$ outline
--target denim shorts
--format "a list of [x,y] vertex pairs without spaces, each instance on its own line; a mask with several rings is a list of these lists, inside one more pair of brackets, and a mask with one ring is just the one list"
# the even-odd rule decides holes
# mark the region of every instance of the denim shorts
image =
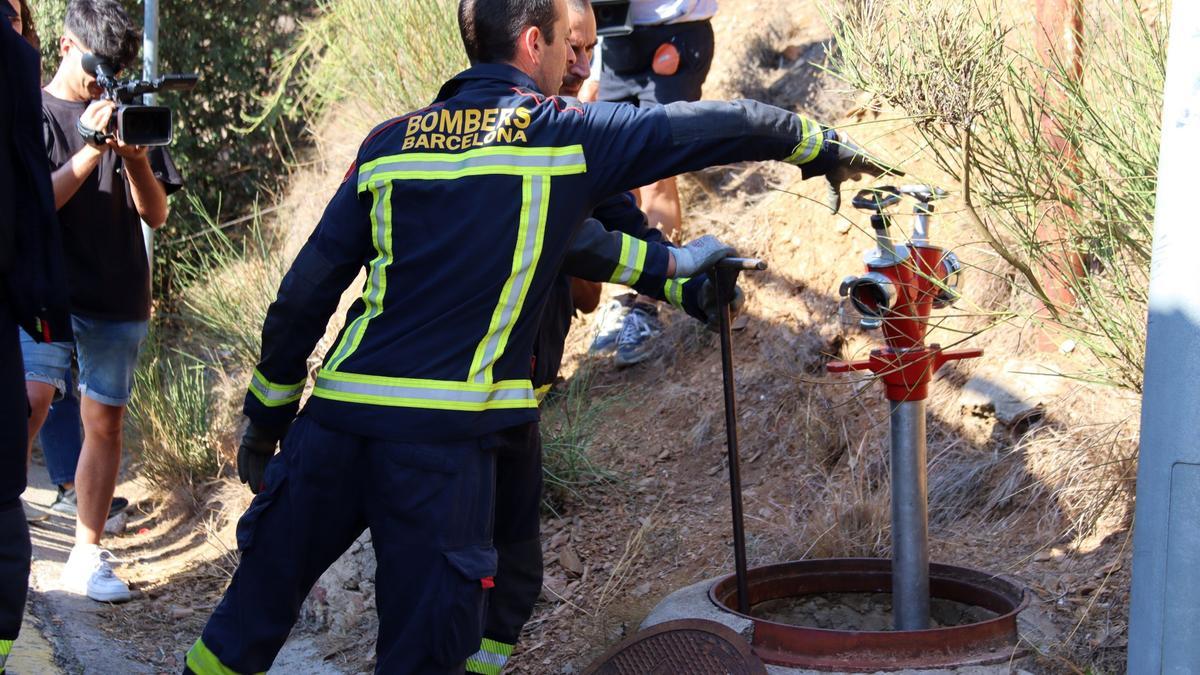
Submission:
[[95,319],[71,315],[74,342],[37,343],[22,330],[19,334],[27,381],[42,382],[54,386],[61,396],[64,392],[67,373],[71,367],[72,352],[76,353],[79,367],[79,389],[83,395],[105,405],[119,407],[127,404],[132,390],[139,351],[147,335],[148,321],[118,321]]

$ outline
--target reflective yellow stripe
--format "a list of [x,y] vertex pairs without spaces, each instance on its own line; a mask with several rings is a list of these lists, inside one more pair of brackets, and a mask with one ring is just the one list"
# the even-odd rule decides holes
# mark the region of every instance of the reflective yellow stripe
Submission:
[[680,278],[678,279],[668,279],[664,286],[664,295],[669,303],[678,308],[683,309],[683,285],[691,279],[689,278]]
[[510,380],[487,384],[451,381],[393,377],[338,372],[322,369],[318,375],[313,393],[317,397],[346,402],[396,407],[479,412],[483,410],[537,408],[537,403],[530,380]]
[[364,310],[345,330],[340,342],[328,364],[329,369],[335,370],[352,354],[356,351],[366,331],[367,325],[372,319],[382,313],[387,284],[386,270],[394,260],[394,254],[392,248],[392,206],[391,201],[392,185],[386,184],[381,187],[372,186],[370,190],[373,196],[374,204],[371,211],[372,236],[377,255],[372,261],[366,287],[363,294]]
[[270,381],[256,368],[253,373],[249,387],[249,391],[264,405],[268,407],[279,407],[300,400],[306,380],[292,385],[280,385]]
[[511,271],[501,291],[499,301],[492,315],[488,331],[477,346],[467,379],[471,382],[484,384],[493,382],[493,367],[502,355],[529,290],[540,255],[550,195],[550,180],[541,176],[528,176],[523,180],[521,213]]
[[644,268],[648,250],[646,243],[641,240],[627,234],[621,233],[621,249],[619,262],[610,278],[610,282],[628,286],[635,284],[639,279]]
[[797,165],[807,163],[815,159],[819,154],[824,137],[821,126],[816,122],[802,115],[798,115],[802,125],[803,140],[796,146],[792,154],[785,161]]
[[553,384],[548,384],[537,388],[535,391],[535,398],[539,403],[543,401],[546,396],[550,391],[553,387]]
[[13,644],[13,640],[0,640],[0,673],[4,672],[6,662],[11,650]]
[[187,666],[197,675],[242,675],[237,671],[225,666],[204,644],[202,640],[198,640],[187,654],[186,659]]
[[482,675],[499,675],[503,669],[512,653],[514,645],[507,644],[484,638],[481,644],[480,650],[469,658],[466,665],[466,672]]
[[377,158],[363,165],[358,172],[358,191],[362,192],[373,186],[378,186],[394,180],[450,180],[469,176],[494,175],[540,176],[547,177],[586,173],[586,162],[582,145],[560,147],[532,147],[506,146],[482,148],[459,153],[408,153]]
[[[505,281],[486,333],[478,345],[466,375],[466,383],[489,386],[494,380],[493,366],[502,356],[530,289],[541,253],[548,212],[552,176],[586,173],[586,162],[581,144],[561,147],[529,147],[507,146],[479,148],[461,153],[407,153],[377,158],[361,166],[358,173],[358,192],[370,191],[375,199],[371,215],[373,236],[378,255],[372,262],[364,297],[365,311],[348,326],[328,362],[324,373],[335,373],[358,348],[371,320],[382,313],[388,267],[393,263],[391,194],[394,180],[449,180],[476,175],[514,175],[522,177],[522,201],[511,273]],[[454,398],[401,396],[346,390],[345,381],[334,387],[320,387],[313,395],[338,400],[379,404],[461,410],[537,407],[528,381],[524,381],[529,396],[461,400]]]

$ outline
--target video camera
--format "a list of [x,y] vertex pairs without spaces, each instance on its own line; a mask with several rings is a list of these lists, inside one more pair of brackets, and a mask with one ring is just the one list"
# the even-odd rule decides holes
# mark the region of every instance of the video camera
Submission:
[[630,0],[592,0],[592,5],[597,25],[597,34],[602,37],[613,36],[621,36],[630,34],[633,30],[632,20],[630,10]]
[[109,125],[115,132],[102,134],[98,131],[96,140],[101,141],[113,135],[124,144],[144,146],[161,146],[170,144],[173,139],[173,124],[172,111],[167,107],[142,104],[140,97],[144,94],[150,94],[166,91],[191,91],[199,81],[197,74],[168,74],[149,80],[118,80],[116,76],[121,68],[92,53],[83,55],[82,66],[85,71],[96,78],[97,84],[105,91],[103,98],[116,102],[115,122]]

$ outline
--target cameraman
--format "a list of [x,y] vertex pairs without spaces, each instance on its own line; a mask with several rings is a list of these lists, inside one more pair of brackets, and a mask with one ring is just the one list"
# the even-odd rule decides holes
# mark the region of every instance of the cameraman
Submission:
[[111,571],[111,554],[98,547],[120,467],[123,415],[131,392],[138,353],[147,332],[150,309],[149,268],[139,222],[158,228],[168,215],[167,195],[182,186],[180,177],[165,150],[126,145],[111,136],[98,143],[98,137],[111,129],[116,104],[100,98],[102,90],[82,62],[83,55],[92,54],[118,71],[130,65],[137,55],[140,34],[118,0],[71,0],[66,11],[63,34],[59,39],[61,62],[53,79],[42,92],[44,132],[56,206],[62,228],[74,341],[37,344],[22,334],[27,391],[32,409],[29,437],[36,435],[53,400],[62,395],[73,352],[77,353],[84,441],[75,477],[78,506],[75,545],[63,570],[63,589],[84,594],[97,601],[118,602],[130,599],[129,588]]

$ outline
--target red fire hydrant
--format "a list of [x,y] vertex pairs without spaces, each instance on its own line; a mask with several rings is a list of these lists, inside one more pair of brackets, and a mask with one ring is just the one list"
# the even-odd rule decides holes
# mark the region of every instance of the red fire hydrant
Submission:
[[[871,371],[883,381],[891,410],[892,524],[892,585],[894,620],[896,630],[919,630],[929,628],[929,575],[925,405],[929,384],[938,370],[949,361],[981,357],[982,350],[948,350],[924,342],[932,309],[946,308],[956,300],[961,267],[954,254],[929,243],[929,225],[934,209],[932,202],[945,196],[946,192],[924,185],[873,188],[859,192],[852,201],[855,207],[870,213],[877,246],[865,254],[866,274],[844,279],[840,291],[860,314],[863,328],[882,328],[886,346],[873,350],[867,360],[848,362],[837,361],[827,364],[828,372]],[[914,199],[914,230],[910,243],[897,245],[890,234],[891,218],[884,209],[899,202],[903,194]]]

